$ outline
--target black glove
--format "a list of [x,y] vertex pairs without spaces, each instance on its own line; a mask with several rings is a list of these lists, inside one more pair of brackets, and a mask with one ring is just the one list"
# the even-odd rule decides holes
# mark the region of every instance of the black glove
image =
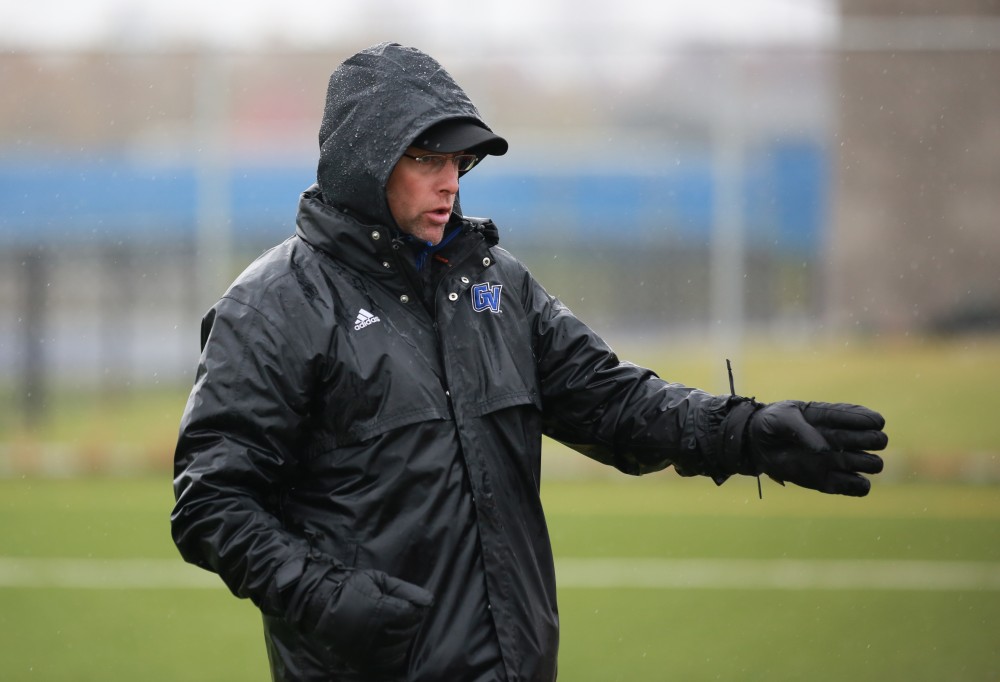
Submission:
[[433,595],[422,587],[397,579],[380,571],[355,569],[348,571],[333,571],[326,576],[310,600],[311,624],[306,624],[308,631],[339,658],[366,675],[376,679],[401,675],[406,672],[411,646],[433,601]]
[[787,481],[826,493],[862,497],[870,491],[870,481],[859,474],[878,474],[883,468],[882,458],[864,451],[884,449],[889,439],[883,431],[884,420],[881,415],[863,406],[838,403],[783,401],[760,406],[750,417],[746,430],[748,463],[751,470],[740,473],[766,474],[780,483]]

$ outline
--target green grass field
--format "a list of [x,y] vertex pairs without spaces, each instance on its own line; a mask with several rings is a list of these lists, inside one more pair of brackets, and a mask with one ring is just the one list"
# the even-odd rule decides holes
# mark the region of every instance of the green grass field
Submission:
[[[781,345],[757,338],[734,357],[737,391],[767,401],[789,398],[853,402],[873,406],[885,415],[890,439],[890,475],[908,480],[940,477],[1000,482],[1000,419],[996,419],[996,387],[1000,385],[1000,336],[933,339],[858,340]],[[0,411],[0,474],[131,471],[167,468],[191,377],[173,377],[185,384],[96,393],[71,386],[53,386],[48,389],[47,416],[31,431],[20,425],[17,410]],[[667,379],[719,393],[727,392],[724,350],[644,337],[614,345],[623,358],[650,367]],[[0,394],[16,395],[16,389],[8,385]]]
[[[1000,680],[1000,425],[995,388],[1000,382],[1000,337],[937,341],[910,339],[780,347],[752,343],[735,359],[737,390],[766,401],[788,397],[864,403],[883,411],[890,437],[886,471],[866,499],[831,498],[765,481],[762,501],[753,479],[735,479],[720,488],[705,479],[684,480],[669,472],[641,479],[607,474],[579,456],[547,442],[543,491],[559,572],[562,633],[560,680],[575,682],[690,680]],[[63,386],[51,389],[46,420],[27,431],[12,410],[0,413],[0,680],[252,681],[268,679],[259,618],[251,604],[232,598],[215,578],[181,563],[169,539],[170,457],[187,386],[96,394]],[[670,346],[662,352],[648,339],[620,349],[622,356],[653,368],[668,379],[725,393],[724,359],[711,349]]]
[[[909,483],[878,485],[866,499],[832,498],[767,482],[759,501],[754,479],[734,479],[720,488],[704,479],[684,480],[669,472],[651,477],[547,481],[543,492],[559,569],[562,639],[559,679],[568,681],[753,680],[1000,680],[1000,580],[1000,487]],[[250,603],[234,599],[208,575],[181,563],[169,539],[170,482],[167,474],[154,478],[0,479],[0,680],[163,680],[243,681],[268,679],[258,616]],[[848,579],[840,586],[768,586],[756,567],[778,567],[790,561],[809,574],[813,567],[843,566]],[[914,587],[894,584],[895,570],[903,580],[906,566],[939,568],[956,580],[940,585],[918,578]],[[689,561],[715,572],[702,581],[673,583],[669,568]],[[652,562],[653,574],[629,586],[629,571]],[[957,567],[981,569],[972,580],[948,573]]]

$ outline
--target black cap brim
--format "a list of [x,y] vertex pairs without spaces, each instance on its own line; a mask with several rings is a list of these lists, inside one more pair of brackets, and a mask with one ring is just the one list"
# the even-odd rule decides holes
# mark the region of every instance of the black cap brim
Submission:
[[507,141],[471,119],[450,119],[438,123],[419,134],[412,145],[431,152],[452,153],[463,151],[481,156],[492,155],[501,156],[509,150]]

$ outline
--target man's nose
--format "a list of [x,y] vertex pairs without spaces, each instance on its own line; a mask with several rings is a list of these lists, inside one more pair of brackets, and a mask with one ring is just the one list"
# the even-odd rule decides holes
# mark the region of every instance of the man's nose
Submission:
[[440,171],[438,175],[441,190],[454,194],[458,192],[459,186],[459,173],[457,165],[454,161],[449,160]]

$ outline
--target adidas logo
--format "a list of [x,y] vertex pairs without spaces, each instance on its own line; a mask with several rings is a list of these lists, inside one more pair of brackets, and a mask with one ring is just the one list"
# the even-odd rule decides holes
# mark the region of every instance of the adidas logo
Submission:
[[364,328],[381,321],[379,317],[362,308],[360,310],[356,319],[354,327],[355,331],[359,331]]

